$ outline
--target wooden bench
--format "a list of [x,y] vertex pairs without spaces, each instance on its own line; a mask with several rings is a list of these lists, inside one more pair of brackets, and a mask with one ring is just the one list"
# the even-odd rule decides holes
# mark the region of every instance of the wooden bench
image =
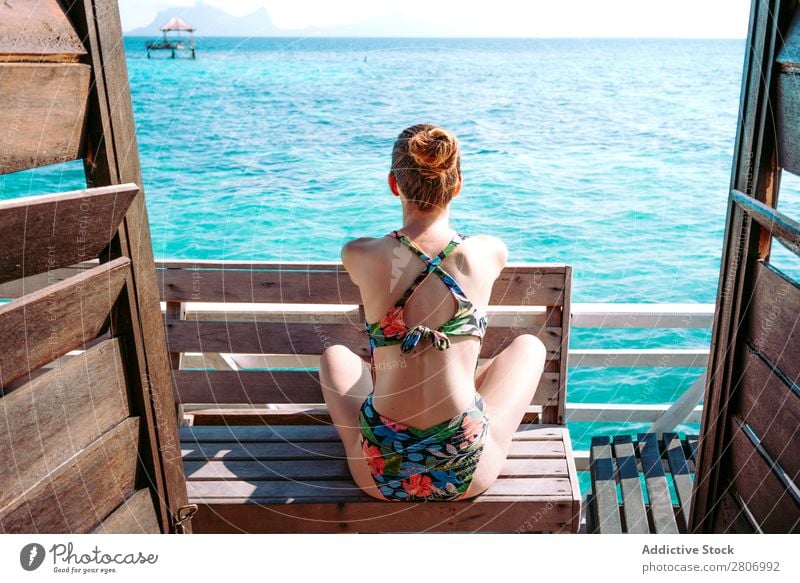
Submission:
[[319,354],[330,344],[345,344],[366,359],[369,354],[358,290],[339,263],[252,263],[167,261],[156,264],[162,299],[166,303],[165,326],[173,370],[176,400],[192,424],[181,427],[182,452],[190,502],[200,505],[193,522],[194,532],[528,532],[577,532],[581,501],[569,436],[564,421],[571,267],[563,265],[513,265],[506,268],[494,286],[489,311],[489,328],[480,357],[494,356],[521,333],[533,333],[543,340],[548,350],[545,374],[515,438],[501,476],[489,490],[469,501],[401,504],[377,500],[364,494],[351,479],[342,444],[324,405],[318,377]]
[[[674,534],[687,532],[696,458],[698,435],[688,435],[682,440],[676,433],[665,433],[660,439],[655,433],[642,433],[634,440],[628,435],[592,437],[590,463],[592,489],[587,499],[587,530],[592,533],[611,534],[627,533],[636,534],[653,533]],[[667,474],[671,475],[674,497],[671,493]],[[673,505],[672,497],[678,501]]]

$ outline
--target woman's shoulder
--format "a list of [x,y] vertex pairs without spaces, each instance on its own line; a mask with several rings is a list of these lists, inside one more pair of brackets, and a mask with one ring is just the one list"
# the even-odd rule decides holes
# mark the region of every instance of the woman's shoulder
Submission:
[[508,251],[507,247],[501,238],[492,235],[484,234],[469,235],[464,243],[471,248],[475,248],[485,258],[495,259],[501,267],[507,263],[508,257]]
[[361,279],[361,274],[374,271],[375,266],[384,260],[385,255],[390,245],[386,237],[360,237],[346,242],[341,249],[341,261],[345,268],[349,273],[354,282]]
[[342,259],[345,260],[345,256],[351,256],[355,258],[362,258],[366,255],[372,254],[377,251],[384,248],[387,244],[386,237],[360,237],[352,240],[345,243],[342,248]]

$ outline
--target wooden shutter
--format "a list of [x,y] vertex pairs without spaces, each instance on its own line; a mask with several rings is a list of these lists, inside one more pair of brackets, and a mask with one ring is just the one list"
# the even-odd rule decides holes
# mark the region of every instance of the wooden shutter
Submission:
[[800,528],[800,460],[797,431],[800,421],[800,284],[769,262],[774,240],[800,256],[800,223],[777,210],[781,172],[800,173],[800,11],[797,0],[753,0],[742,85],[741,102],[716,311],[714,322],[696,477],[691,514],[691,530],[698,532],[798,532]]
[[187,506],[172,386],[139,163],[117,3],[109,0],[43,1],[0,4],[0,174],[83,158],[88,189],[0,201],[0,297],[13,299],[0,306],[0,532],[178,532],[186,530]]

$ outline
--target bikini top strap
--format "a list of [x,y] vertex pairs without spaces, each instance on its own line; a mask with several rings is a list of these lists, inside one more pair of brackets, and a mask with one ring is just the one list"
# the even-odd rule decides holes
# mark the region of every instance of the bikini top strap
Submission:
[[431,263],[435,266],[440,264],[466,237],[457,232],[445,248],[438,254],[435,257],[431,258],[426,254],[415,244],[413,240],[400,230],[395,230],[390,234],[397,239],[422,259],[428,267]]
[[441,272],[442,274],[447,275],[439,265],[466,237],[457,232],[448,244],[441,252],[431,259],[414,243],[412,239],[400,231],[395,229],[392,233],[392,235],[414,252],[425,262],[426,266],[411,285],[401,297],[395,305],[395,307],[402,307],[425,278],[433,271]]

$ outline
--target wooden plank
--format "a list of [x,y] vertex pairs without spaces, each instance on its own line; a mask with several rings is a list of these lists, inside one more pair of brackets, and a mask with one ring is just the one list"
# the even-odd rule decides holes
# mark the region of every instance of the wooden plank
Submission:
[[748,431],[743,421],[733,416],[733,433],[729,450],[729,464],[723,466],[730,476],[737,495],[741,497],[743,503],[749,510],[761,530],[766,533],[791,533],[800,532],[800,490],[797,485],[798,467],[792,476],[774,462],[760,445],[754,435]]
[[38,0],[34,2],[3,2],[0,6],[0,61],[10,60],[63,61],[77,61],[86,51],[64,13],[57,0]]
[[790,72],[784,72],[778,77],[777,90],[777,106],[778,162],[784,169],[800,176],[800,95],[797,89],[798,77],[798,71]]
[[[217,461],[183,461],[187,480],[242,480],[246,481],[261,480],[273,481],[294,480],[306,481],[315,480],[353,480],[346,459],[324,459],[318,458],[306,460],[266,460],[232,461],[225,459]],[[569,478],[566,459],[506,459],[501,469],[499,478]]]
[[[113,252],[130,257],[132,267],[126,294],[127,310],[120,308],[118,322],[128,323],[130,342],[126,342],[126,361],[136,364],[136,382],[129,381],[132,406],[145,425],[141,454],[144,468],[156,491],[154,498],[163,531],[174,532],[174,518],[186,503],[186,493],[182,471],[169,364],[160,312],[147,213],[143,194],[141,190],[131,204],[116,238],[112,242]],[[91,115],[86,128],[87,156],[84,160],[87,183],[91,186],[131,183],[142,184],[118,6],[116,0],[76,0],[65,7],[69,19],[86,47],[93,72],[90,100]]]
[[[179,269],[158,269],[158,287],[163,301],[248,302],[361,304],[361,294],[340,264],[311,263],[294,265],[290,263],[262,263],[226,265],[222,262],[194,262],[195,266],[189,266]],[[506,267],[493,285],[489,305],[563,305],[564,266],[529,266]],[[169,262],[159,262],[159,266],[169,265]]]
[[[246,443],[281,442],[289,441],[293,443],[306,442],[339,440],[338,432],[334,426],[309,426],[249,426],[227,427],[223,426],[181,427],[180,431],[181,443],[191,442],[195,443],[204,441]],[[513,441],[540,441],[547,442],[559,447],[560,455],[564,455],[563,442],[563,427],[559,426],[537,425],[520,425],[519,429],[513,434]]]
[[567,468],[572,490],[572,521],[569,527],[569,531],[575,533],[579,532],[585,519],[585,513],[582,509],[582,501],[581,488],[577,473],[575,455],[573,448],[569,430],[566,426],[561,426],[561,432],[567,465]]
[[[193,408],[189,411],[192,416],[194,426],[211,425],[233,425],[240,426],[265,425],[328,425],[332,423],[330,415],[326,406],[300,405],[283,407],[277,409],[262,407],[226,408],[217,407],[201,408]],[[541,420],[542,407],[538,406],[529,406],[523,415],[521,423],[537,423]]]
[[660,534],[678,534],[678,529],[674,514],[673,508],[655,433],[638,434],[638,442],[637,447],[645,478],[650,506],[650,513],[655,533]]
[[[180,305],[185,306],[185,318],[179,318],[169,315],[171,319],[231,321],[261,321],[303,323],[347,323],[361,327],[365,321],[361,305],[349,304],[321,304],[257,303],[183,302],[171,302],[163,302],[165,308]],[[561,310],[557,307],[535,306],[489,306],[486,310],[489,327],[501,326],[523,328],[546,326],[546,315],[548,310]]]
[[[769,234],[779,239],[781,243],[796,254],[800,254],[800,223],[768,205],[738,191],[732,191],[731,197],[737,204]],[[767,257],[765,252],[761,257]]]
[[[606,421],[629,422],[652,422],[669,410],[670,405],[653,405],[631,404],[624,405],[600,403],[569,403],[567,410],[567,417],[569,421],[595,422]],[[685,421],[693,424],[699,422],[702,407],[696,407]]]
[[84,533],[93,529],[128,497],[133,493],[137,469],[139,420],[133,416],[124,421],[72,457],[44,480],[0,511],[0,533]]
[[53,163],[69,161],[82,157],[84,146],[82,141],[91,68],[81,63],[41,64],[0,63],[0,111],[4,112],[0,119],[0,133],[3,137],[3,148],[0,157],[0,175]]
[[1,399],[0,448],[0,508],[47,476],[50,470],[57,467],[128,416],[128,403],[118,340],[112,339],[95,346],[65,364],[38,377]]
[[589,367],[614,368],[618,367],[671,368],[704,368],[708,365],[709,351],[705,349],[668,349],[573,349],[569,351],[568,361],[569,367]]
[[800,97],[797,90],[798,76],[800,72],[800,13],[796,10],[788,31],[783,40],[783,45],[776,60],[780,65],[781,73],[778,77],[776,107],[777,112],[778,162],[783,168],[796,174],[800,174]]
[[41,289],[49,285],[79,274],[86,270],[96,266],[100,262],[96,261],[84,262],[71,266],[54,269],[48,269],[46,272],[10,281],[4,283],[0,283],[0,298],[7,299],[14,299]]
[[[177,402],[184,403],[324,403],[319,382],[318,371],[202,371],[174,370],[174,379]],[[558,373],[543,373],[533,404],[537,405],[548,403],[557,398],[559,377]]]
[[625,532],[629,534],[649,534],[650,530],[640,480],[635,449],[630,435],[620,435],[613,438],[614,457],[616,461],[621,489],[625,528]]
[[[362,328],[344,324],[292,324],[265,322],[206,322],[165,320],[169,352],[210,352],[262,354],[266,353],[321,354],[327,344],[334,343],[344,344],[356,353],[366,357],[369,353],[367,338]],[[501,351],[519,334],[532,333],[541,339],[548,351],[548,359],[558,359],[563,331],[559,328],[520,329],[504,328],[489,328],[481,349],[480,357],[490,357]]]
[[[326,441],[307,441],[294,443],[290,441],[260,442],[237,442],[193,441],[190,435],[182,444],[182,457],[185,462],[208,461],[288,460],[322,459],[344,459],[345,451],[343,444],[337,438]],[[507,459],[563,459],[567,457],[564,444],[558,441],[530,441],[512,440]]]
[[0,306],[0,338],[4,339],[6,349],[0,352],[0,386],[4,386],[48,362],[76,348],[99,334],[122,287],[129,270],[130,260],[125,257],[120,257],[83,273],[16,300]]
[[696,463],[697,459],[697,454],[699,435],[687,435],[686,439],[689,450],[689,459]]
[[91,532],[101,534],[152,534],[161,533],[160,527],[152,498],[151,489],[143,488],[138,490]]
[[683,522],[678,524],[680,532],[687,532],[689,523],[689,513],[691,502],[693,484],[688,462],[684,454],[683,445],[677,434],[673,433],[665,433],[663,437],[664,445],[679,505],[678,518]]
[[756,266],[754,276],[754,289],[747,314],[745,335],[750,345],[761,353],[791,380],[800,377],[800,287],[767,263],[759,261]]
[[114,186],[14,199],[0,202],[0,232],[20,234],[13,244],[0,246],[0,283],[43,273],[97,257],[113,238],[131,201],[138,191],[136,184],[126,184],[119,186]]
[[721,534],[762,534],[757,525],[752,524],[749,520],[749,513],[747,509],[741,507],[738,501],[738,497],[733,495],[729,490],[726,490],[716,503],[716,514],[714,520],[714,531]]
[[620,328],[625,329],[638,328],[710,328],[713,322],[714,304],[678,303],[630,303],[616,302],[610,303],[572,302],[571,307],[572,316],[571,321],[571,328]]
[[741,384],[737,387],[738,399],[735,411],[753,430],[770,456],[785,468],[796,471],[800,466],[800,452],[797,446],[800,427],[800,377],[789,379],[747,346],[742,355],[742,371]]
[[597,514],[593,521],[597,532],[604,534],[613,534],[622,532],[617,492],[614,462],[611,449],[610,440],[607,436],[594,436],[592,440],[590,451],[590,466],[593,496],[595,501]]
[[541,418],[543,423],[552,424],[565,424],[565,411],[568,375],[569,335],[570,331],[572,266],[565,266],[565,272],[561,311],[557,307],[547,308],[554,321],[549,318],[547,324],[560,327],[560,344],[558,353],[559,365],[559,389],[556,400],[545,403]]
[[[300,504],[326,501],[332,503],[350,501],[368,501],[373,499],[350,480],[305,480],[301,481],[281,480],[218,480],[188,480],[187,486],[190,502],[198,502],[207,503],[213,500],[225,501],[234,499],[261,504]],[[514,478],[497,479],[485,493],[490,497],[502,497],[509,496],[520,497],[537,496],[559,501],[571,500],[571,488],[568,478]]]
[[403,532],[413,533],[444,532],[450,533],[497,532],[566,532],[571,519],[571,500],[542,497],[491,497],[483,494],[468,502],[404,503],[395,505],[403,511],[389,512],[392,503],[375,499],[342,502],[337,504],[321,503],[283,504],[243,503],[239,501],[205,504],[201,503],[193,522],[196,533],[368,533]]

